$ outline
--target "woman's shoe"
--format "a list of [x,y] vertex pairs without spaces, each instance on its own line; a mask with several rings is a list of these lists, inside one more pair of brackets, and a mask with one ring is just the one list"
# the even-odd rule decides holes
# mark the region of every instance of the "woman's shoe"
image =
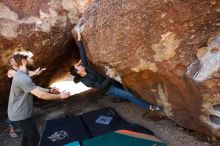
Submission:
[[155,105],[150,105],[149,110],[154,111],[162,111],[162,107]]
[[16,132],[10,131],[9,134],[11,138],[18,138],[19,136]]

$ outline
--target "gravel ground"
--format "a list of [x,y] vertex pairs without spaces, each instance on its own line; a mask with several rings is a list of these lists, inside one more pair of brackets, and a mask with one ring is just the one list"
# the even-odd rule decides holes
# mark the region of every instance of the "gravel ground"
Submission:
[[[123,118],[130,122],[136,123],[145,127],[153,131],[156,136],[160,139],[168,146],[220,146],[220,143],[216,141],[211,143],[207,142],[209,138],[203,135],[197,134],[194,132],[190,132],[179,126],[174,122],[164,117],[157,113],[148,112],[126,101],[121,101],[119,102],[109,97],[104,96],[99,93],[95,92],[86,93],[75,95],[69,99],[62,101],[49,101],[37,102],[35,103],[34,116],[36,120],[39,131],[41,133],[46,119],[51,119],[59,117],[63,115],[70,114],[72,115],[90,111],[104,107],[111,107],[117,111]],[[14,139],[10,138],[8,134],[8,130],[6,120],[3,121],[5,122],[1,122],[0,130],[2,131],[0,135],[0,139],[1,143],[0,145],[5,146],[19,146],[21,138]]]

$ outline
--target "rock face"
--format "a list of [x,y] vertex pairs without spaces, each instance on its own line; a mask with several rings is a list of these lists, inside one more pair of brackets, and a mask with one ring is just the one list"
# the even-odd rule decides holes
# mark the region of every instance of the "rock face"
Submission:
[[219,82],[220,50],[220,1],[214,0],[193,0],[189,1],[171,0],[137,0],[139,1],[127,0],[122,1],[114,0],[102,0],[97,3],[96,9],[87,12],[78,23],[78,27],[84,28],[83,35],[87,49],[87,53],[91,62],[102,67],[105,65],[115,68],[122,79],[122,83],[131,89],[144,100],[162,106],[166,116],[183,126],[203,133],[220,137],[220,86]]
[[95,1],[65,0],[36,1],[32,0],[12,1],[1,0],[0,5],[0,52],[1,56],[0,85],[1,99],[7,99],[5,97],[9,87],[4,76],[7,70],[6,66],[8,58],[14,51],[23,49],[32,51],[35,55],[37,60],[36,64],[48,68],[48,72],[45,73],[38,79],[41,84],[47,84],[55,76],[66,75],[68,71],[65,64],[70,64],[73,60],[69,54],[71,49],[77,59],[77,49],[73,50],[73,45],[69,32],[77,21],[77,28],[82,32],[83,38],[86,46],[86,50],[89,60],[100,68],[104,68],[105,65],[116,69],[120,77],[123,84],[131,89],[144,100],[162,106],[164,110],[165,115],[179,124],[187,128],[210,135],[220,137],[220,88],[219,80],[220,74],[219,70],[220,62],[220,1],[214,0],[140,0],[136,1],[130,0],[105,0]]
[[[31,51],[34,55],[35,60],[35,64],[41,67],[46,67],[47,71],[43,73],[40,77],[36,77],[35,79],[38,85],[47,85],[58,77],[61,78],[67,74],[69,70],[68,68],[71,64],[72,58],[79,56],[78,53],[77,55],[78,50],[72,37],[71,30],[81,14],[86,10],[90,2],[89,0],[83,2],[74,0],[41,0],[37,1],[33,0],[1,0],[0,3],[0,72],[1,75],[0,78],[0,104],[7,103],[10,84],[8,80],[6,75],[8,68],[7,66],[9,57],[16,51],[22,50],[26,50]],[[71,54],[72,51],[75,52],[75,56]]]

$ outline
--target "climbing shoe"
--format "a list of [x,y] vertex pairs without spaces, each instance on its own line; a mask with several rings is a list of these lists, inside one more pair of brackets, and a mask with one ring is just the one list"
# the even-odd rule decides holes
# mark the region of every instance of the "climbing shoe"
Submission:
[[152,111],[162,111],[162,107],[155,105],[150,105],[149,110]]

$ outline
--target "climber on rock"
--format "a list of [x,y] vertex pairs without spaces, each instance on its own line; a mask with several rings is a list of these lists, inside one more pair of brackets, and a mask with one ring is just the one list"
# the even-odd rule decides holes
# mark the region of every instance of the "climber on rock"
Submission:
[[98,89],[102,91],[105,95],[110,96],[117,97],[121,99],[125,99],[130,101],[135,104],[145,109],[147,109],[153,111],[161,111],[161,107],[154,105],[151,104],[147,102],[145,102],[141,100],[131,93],[117,86],[115,86],[114,82],[116,82],[112,79],[116,74],[117,73],[113,70],[110,72],[105,76],[102,75],[97,72],[92,68],[89,66],[86,55],[85,49],[83,43],[81,39],[81,35],[79,31],[75,31],[77,32],[77,43],[79,47],[80,55],[82,63],[74,66],[71,69],[71,73],[74,77],[74,82],[76,83],[81,82],[88,87],[90,87]]

